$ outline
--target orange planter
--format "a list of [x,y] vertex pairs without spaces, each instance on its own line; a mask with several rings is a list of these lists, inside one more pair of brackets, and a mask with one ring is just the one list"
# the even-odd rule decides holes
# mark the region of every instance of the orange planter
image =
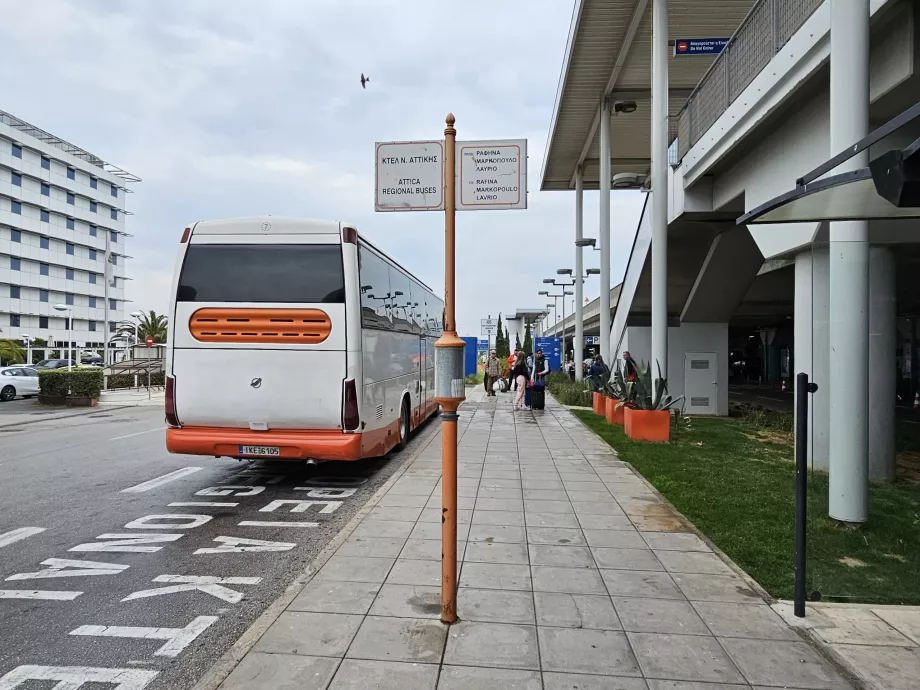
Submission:
[[607,397],[603,394],[599,392],[593,392],[593,409],[594,413],[600,416],[606,416],[606,403]]
[[626,433],[633,441],[669,442],[670,434],[670,412],[657,410],[652,411],[627,408],[624,415],[624,428]]
[[617,425],[624,425],[624,418],[625,406],[619,406],[621,401],[616,398],[607,398],[606,403],[606,413],[605,415],[608,422]]

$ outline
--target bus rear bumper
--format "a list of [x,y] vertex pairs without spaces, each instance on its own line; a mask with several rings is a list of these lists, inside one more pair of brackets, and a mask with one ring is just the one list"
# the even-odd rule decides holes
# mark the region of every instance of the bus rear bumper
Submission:
[[[174,428],[167,428],[166,443],[168,452],[178,454],[202,455],[275,460],[303,460],[312,458],[319,460],[356,460],[362,458],[362,443],[360,434],[345,434],[340,431],[278,430],[263,432],[255,432],[248,429],[205,427],[192,427]],[[279,449],[279,455],[265,456],[243,455],[240,451],[240,446],[258,446]]]

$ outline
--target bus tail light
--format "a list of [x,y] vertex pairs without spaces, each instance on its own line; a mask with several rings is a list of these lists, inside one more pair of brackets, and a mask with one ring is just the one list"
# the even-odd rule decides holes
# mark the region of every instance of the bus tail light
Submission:
[[343,429],[347,431],[353,431],[357,429],[360,423],[355,379],[346,379],[344,382],[343,407]]
[[186,227],[181,237],[180,243],[186,243],[188,240],[190,235],[191,229],[190,227]]
[[177,427],[181,426],[176,413],[175,396],[175,377],[166,377],[165,394],[165,411],[166,421],[170,426]]
[[349,227],[344,227],[342,230],[342,240],[344,243],[357,244],[357,229]]

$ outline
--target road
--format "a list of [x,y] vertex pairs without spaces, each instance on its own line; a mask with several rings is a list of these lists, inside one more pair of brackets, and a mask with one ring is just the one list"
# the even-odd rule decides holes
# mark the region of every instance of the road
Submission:
[[[77,683],[81,667],[133,669],[117,682],[140,682],[159,672],[145,689],[190,688],[280,594],[414,450],[431,437],[435,424],[427,423],[402,455],[358,463],[331,463],[315,467],[277,463],[242,464],[232,460],[170,455],[165,451],[162,409],[138,407],[0,428],[0,690],[34,685],[2,677],[21,666],[71,667],[62,679]],[[31,670],[28,677],[60,671]]]

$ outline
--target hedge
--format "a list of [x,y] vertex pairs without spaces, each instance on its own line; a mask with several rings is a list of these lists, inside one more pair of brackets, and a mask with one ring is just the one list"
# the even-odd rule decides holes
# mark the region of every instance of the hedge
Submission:
[[[114,389],[135,388],[135,374],[113,374],[108,377],[108,389]],[[165,386],[165,372],[159,371],[151,373],[150,380],[151,386]],[[137,376],[137,385],[140,387],[146,387],[147,383],[147,373],[139,373]]]
[[103,386],[103,369],[76,369],[69,371],[62,369],[39,371],[39,383],[40,393],[45,396],[62,398],[69,395],[73,397],[86,397],[98,399]]

